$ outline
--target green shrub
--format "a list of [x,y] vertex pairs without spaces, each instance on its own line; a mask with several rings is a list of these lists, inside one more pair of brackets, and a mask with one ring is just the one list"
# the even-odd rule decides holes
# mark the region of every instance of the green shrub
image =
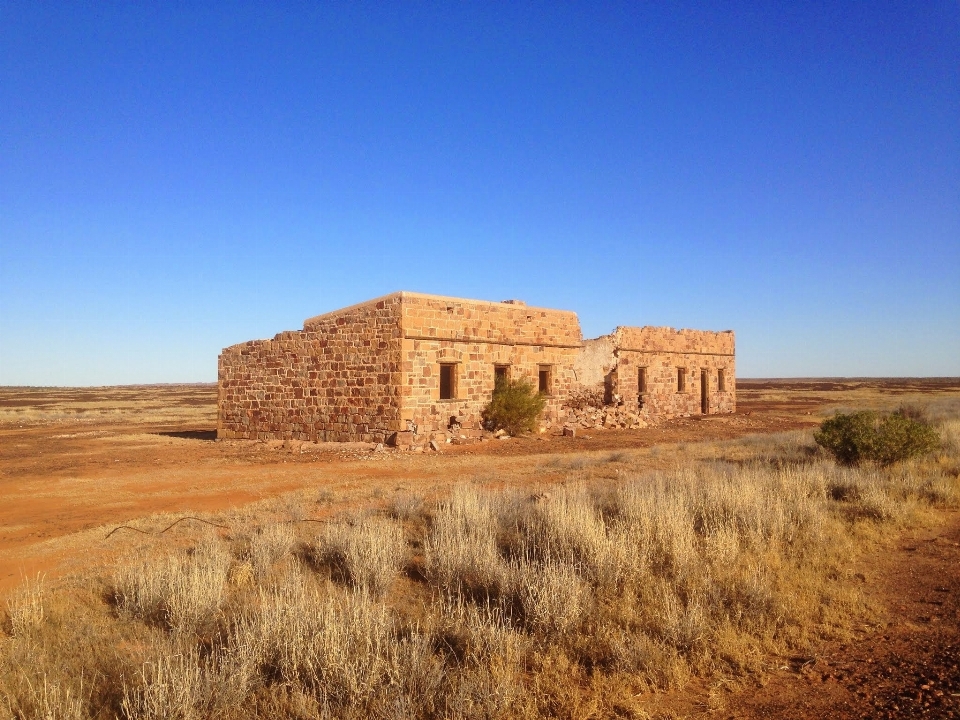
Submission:
[[922,419],[918,419],[899,411],[883,418],[880,423],[877,444],[875,448],[874,458],[879,464],[888,465],[910,457],[921,455],[935,450],[940,444],[940,436],[936,429]]
[[879,414],[869,410],[848,414],[838,414],[822,423],[819,430],[814,433],[815,442],[830,452],[838,462],[849,465],[856,465],[864,461],[870,461],[884,466],[929,452],[937,447],[940,439],[936,430],[921,420],[911,417],[912,413],[899,411],[891,414]]
[[497,382],[491,401],[483,411],[482,415],[485,425],[492,430],[502,429],[512,436],[536,430],[546,402],[545,396],[535,390],[533,384],[528,380],[521,378],[514,380],[504,379]]

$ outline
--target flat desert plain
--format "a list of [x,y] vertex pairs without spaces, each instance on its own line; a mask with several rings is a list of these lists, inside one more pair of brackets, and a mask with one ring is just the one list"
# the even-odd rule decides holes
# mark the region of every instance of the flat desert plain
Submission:
[[[677,419],[643,431],[586,429],[573,438],[549,435],[442,448],[440,452],[404,453],[357,444],[216,441],[216,387],[212,385],[133,386],[92,388],[0,388],[0,596],[26,578],[44,572],[48,581],[110,562],[123,552],[132,533],[187,517],[227,511],[265,512],[318,520],[354,510],[395,504],[405,497],[435,499],[463,481],[491,487],[541,486],[567,478],[575,463],[630,453],[632,468],[671,470],[683,461],[711,457],[712,448],[724,441],[812,428],[837,410],[882,409],[960,400],[960,379],[911,379],[739,380],[736,414]],[[960,699],[960,513],[943,509],[929,525],[905,530],[880,557],[865,558],[867,591],[884,610],[884,621],[851,644],[825,643],[815,656],[784,660],[759,686],[739,691],[734,702],[724,704],[725,717],[876,717],[925,716],[924,695],[933,686]],[[682,691],[658,697],[658,707],[677,716],[707,714],[715,705],[695,680]]]

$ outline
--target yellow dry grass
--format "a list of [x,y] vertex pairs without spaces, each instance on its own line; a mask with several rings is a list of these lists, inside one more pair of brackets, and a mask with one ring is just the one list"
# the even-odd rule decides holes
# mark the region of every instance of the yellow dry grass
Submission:
[[52,589],[30,582],[9,603],[6,634],[0,641],[0,711],[17,718],[139,718],[264,717],[423,718],[642,717],[637,694],[682,686],[694,675],[716,682],[762,673],[778,655],[802,652],[818,639],[845,636],[876,614],[853,580],[855,559],[935,508],[960,505],[960,414],[955,407],[934,408],[944,442],[938,453],[890,468],[840,468],[816,448],[807,431],[686,447],[675,452],[668,467],[650,472],[647,454],[629,451],[547,460],[564,483],[501,491],[482,483],[461,483],[436,503],[398,494],[392,512],[336,518],[321,525],[288,508],[273,518],[234,512],[216,518],[227,530],[179,528],[167,537],[130,539],[130,554],[109,572],[64,581]]

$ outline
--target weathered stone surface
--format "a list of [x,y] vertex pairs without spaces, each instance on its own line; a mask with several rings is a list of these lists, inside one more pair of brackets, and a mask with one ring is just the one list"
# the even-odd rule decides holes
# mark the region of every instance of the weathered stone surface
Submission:
[[273,340],[252,341],[226,348],[219,357],[218,437],[227,438],[383,442],[391,433],[400,429],[401,384],[400,361],[400,296],[392,296],[307,321],[304,330],[279,333]]
[[[480,412],[490,399],[498,366],[512,377],[527,377],[537,386],[542,372],[548,384],[543,429],[559,426],[591,428],[638,428],[669,417],[735,411],[734,333],[652,327],[619,327],[610,335],[583,342],[576,313],[525,306],[521,301],[495,303],[401,292],[306,320],[303,331],[284,331],[271,340],[252,341],[226,348],[219,358],[218,438],[302,441],[359,441],[422,449],[427,442],[482,437]],[[452,397],[441,399],[441,372],[452,373]],[[684,387],[678,388],[679,368],[684,370]],[[640,387],[640,367],[644,371],[645,388]]]

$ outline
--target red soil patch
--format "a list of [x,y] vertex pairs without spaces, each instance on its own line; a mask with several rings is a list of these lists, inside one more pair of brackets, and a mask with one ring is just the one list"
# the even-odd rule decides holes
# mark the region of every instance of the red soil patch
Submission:
[[878,560],[875,579],[868,581],[867,592],[880,599],[887,612],[884,627],[848,644],[828,643],[810,657],[787,659],[788,667],[769,678],[764,688],[742,693],[731,703],[725,718],[779,718],[857,720],[864,718],[960,718],[960,513],[954,512],[945,517],[945,526],[902,538],[896,549]]

